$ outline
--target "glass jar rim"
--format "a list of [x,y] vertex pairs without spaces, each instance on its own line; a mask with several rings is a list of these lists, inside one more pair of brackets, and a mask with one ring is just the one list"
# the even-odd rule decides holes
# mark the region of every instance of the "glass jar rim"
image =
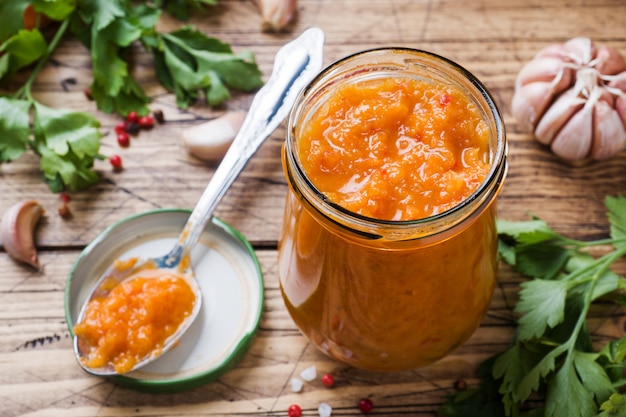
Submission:
[[[285,166],[287,175],[291,183],[301,185],[299,194],[303,195],[312,207],[333,222],[349,227],[360,234],[374,238],[380,238],[381,233],[371,232],[373,228],[379,232],[383,229],[403,234],[410,229],[422,228],[425,235],[431,235],[441,231],[441,226],[445,226],[446,230],[456,225],[475,212],[485,207],[497,196],[507,172],[507,143],[505,129],[501,114],[493,98],[484,84],[469,71],[452,60],[432,52],[406,47],[382,47],[360,51],[335,61],[322,70],[299,94],[288,118],[287,138],[285,145]],[[450,209],[426,217],[409,220],[387,220],[365,216],[347,209],[331,200],[313,184],[298,162],[295,150],[296,125],[301,114],[300,107],[308,98],[324,89],[342,67],[364,58],[379,56],[388,58],[395,55],[401,58],[405,65],[418,64],[439,63],[445,72],[445,78],[456,83],[466,81],[466,86],[472,88],[465,93],[471,96],[492,124],[490,128],[495,139],[495,149],[492,154],[491,166],[485,178],[475,191],[461,202]],[[381,62],[372,62],[371,65],[385,65],[384,68],[392,68]],[[450,217],[461,217],[455,221],[450,221]]]

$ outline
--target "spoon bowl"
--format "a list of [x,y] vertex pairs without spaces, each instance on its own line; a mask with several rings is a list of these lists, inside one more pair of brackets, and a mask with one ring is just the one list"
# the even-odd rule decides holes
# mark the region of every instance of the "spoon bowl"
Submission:
[[[146,365],[174,347],[193,322],[201,308],[201,291],[189,260],[189,253],[210,221],[217,204],[245,166],[248,161],[268,136],[283,122],[294,103],[299,92],[321,70],[324,33],[318,28],[311,28],[283,47],[277,52],[271,77],[255,96],[241,128],[187,221],[174,246],[167,254],[155,258],[140,260],[129,268],[116,268],[112,266],[100,279],[82,307],[78,316],[77,323],[81,323],[84,319],[88,304],[96,296],[102,296],[104,282],[112,278],[119,284],[132,277],[134,272],[146,269],[158,269],[184,277],[190,285],[195,297],[194,305],[190,315],[184,319],[173,334],[168,337],[162,346],[155,346],[151,353],[138,360],[129,372]],[[96,368],[87,365],[86,360],[91,348],[88,342],[81,337],[74,335],[74,351],[80,365],[88,372],[95,375],[106,376],[119,374],[111,364]]]

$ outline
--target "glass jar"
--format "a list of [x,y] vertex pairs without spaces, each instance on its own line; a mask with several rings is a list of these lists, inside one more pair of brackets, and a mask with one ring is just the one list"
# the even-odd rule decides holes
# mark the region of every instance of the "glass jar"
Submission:
[[[405,370],[427,365],[443,357],[467,340],[479,325],[490,303],[496,280],[497,261],[496,200],[507,171],[505,132],[501,116],[486,88],[470,73],[455,63],[431,53],[406,48],[386,48],[361,52],[338,61],[321,72],[301,93],[289,117],[287,139],[283,148],[283,166],[289,186],[278,253],[278,271],[282,295],[287,309],[297,326],[312,343],[329,356],[358,368],[380,371]],[[356,214],[331,201],[315,187],[302,166],[302,155],[298,155],[299,136],[313,114],[341,85],[365,78],[407,77],[455,86],[477,107],[489,131],[489,170],[485,179],[474,192],[453,208],[425,218],[405,221],[381,220]]]

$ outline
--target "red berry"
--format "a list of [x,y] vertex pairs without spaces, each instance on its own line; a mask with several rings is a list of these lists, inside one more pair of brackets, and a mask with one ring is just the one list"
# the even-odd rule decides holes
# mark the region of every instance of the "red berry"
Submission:
[[288,417],[301,417],[302,413],[301,407],[296,404],[293,404],[289,406],[288,411]]
[[65,203],[69,203],[71,199],[69,194],[64,192],[61,192],[59,195],[61,201]]
[[139,118],[137,122],[139,126],[140,127],[144,129],[152,128],[154,125],[154,118],[151,116],[143,116]]
[[126,131],[126,124],[125,122],[121,122],[117,124],[116,125],[114,129],[116,133],[116,134],[125,133]]
[[136,111],[131,111],[127,116],[126,120],[129,122],[134,123],[136,123],[138,120],[138,115]]
[[329,388],[333,386],[334,384],[334,380],[333,376],[329,373],[327,373],[322,376],[321,380],[323,384],[324,385]]
[[89,100],[93,100],[93,98],[91,90],[88,86],[84,91],[84,93],[87,99]]
[[128,147],[130,144],[130,140],[129,136],[126,132],[122,132],[117,135],[117,140],[119,145],[123,147]]
[[109,161],[111,165],[115,168],[121,168],[122,166],[122,160],[120,156],[118,155],[112,155],[109,157]]
[[368,398],[364,398],[359,401],[358,406],[361,412],[365,414],[365,413],[369,413],[373,408],[373,402]]

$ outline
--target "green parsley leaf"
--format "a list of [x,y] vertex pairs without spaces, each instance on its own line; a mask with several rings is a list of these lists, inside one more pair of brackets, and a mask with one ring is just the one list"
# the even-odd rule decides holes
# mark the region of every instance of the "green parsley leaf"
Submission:
[[562,269],[568,260],[571,254],[569,249],[555,243],[545,242],[518,246],[515,251],[515,262],[514,267],[516,271],[524,275],[536,278],[545,279],[553,279]]
[[25,67],[35,62],[46,54],[48,46],[42,34],[38,29],[28,30],[22,29],[5,41],[0,47],[0,54],[5,53],[2,57],[3,62],[0,66],[0,80],[5,81],[9,79],[20,69]]
[[610,396],[611,397],[607,401],[602,404],[600,408],[601,412],[595,417],[626,417],[626,396],[615,393]]
[[576,351],[572,354],[577,377],[580,379],[586,390],[595,396],[596,403],[601,404],[607,400],[615,391],[611,380],[602,366],[597,361],[600,354]]
[[12,0],[8,1],[0,1],[0,41],[3,41],[19,31],[19,30],[24,28],[24,22],[23,18],[25,10],[31,2],[31,0]]
[[124,12],[123,3],[118,0],[82,0],[80,6],[79,13],[83,21],[92,26],[94,34],[98,32],[106,27],[117,19],[123,17],[125,13]]
[[498,219],[497,222],[497,230],[500,235],[506,235],[516,240],[520,244],[532,244],[539,243],[551,240],[559,236],[556,232],[549,227],[543,220],[535,219],[528,221],[512,222]]
[[610,224],[610,232],[611,238],[618,240],[613,244],[617,248],[626,248],[626,198],[620,195],[616,197],[607,196],[605,200],[605,204],[608,210],[608,217]]
[[218,5],[217,0],[155,0],[155,5],[160,8],[165,8],[166,11],[176,17],[177,19],[185,21],[189,19],[189,11],[192,9],[198,10],[207,5]]
[[0,158],[0,162],[10,162],[17,159],[26,152],[28,146],[30,130],[29,125],[29,110],[31,106],[30,102],[23,100],[18,100],[2,97],[0,97],[0,114],[4,115],[0,119]]
[[518,336],[521,341],[525,341],[540,337],[546,330],[547,326],[554,328],[563,321],[564,317],[566,296],[569,286],[568,282],[553,280],[534,279],[521,284],[520,299],[517,304],[514,311],[523,315],[518,321],[519,325],[519,332]]
[[99,180],[99,176],[91,169],[94,161],[99,155],[100,138],[99,121],[89,114],[67,110],[50,108],[35,102],[35,149],[41,157],[40,166],[46,181],[53,192],[61,191],[61,186],[74,190],[83,189]]
[[606,344],[603,348],[599,353],[600,356],[603,356],[607,359],[608,363],[615,364],[623,363],[626,358],[626,337],[617,340],[613,340]]
[[166,87],[175,92],[177,99],[177,104],[182,108],[186,108],[199,97],[199,91],[204,92],[209,105],[213,106],[218,105],[230,97],[227,86],[244,91],[251,91],[262,86],[261,73],[251,54],[244,52],[237,54],[233,53],[230,46],[214,38],[209,37],[187,25],[186,27],[168,34],[161,34],[159,42],[149,41],[159,46],[152,51],[155,57],[156,73],[159,80]]
[[76,8],[77,0],[32,0],[33,7],[36,11],[44,14],[53,20],[60,21],[65,19],[73,13]]
[[555,377],[550,379],[548,386],[546,397],[546,407],[545,412],[546,416],[559,417],[586,417],[594,415],[597,409],[593,400],[593,394],[585,388],[578,377],[576,370],[571,360],[566,360],[562,367],[556,373]]
[[514,415],[520,401],[516,394],[516,390],[524,376],[524,371],[526,367],[523,361],[523,357],[519,344],[514,344],[506,351],[495,358],[493,365],[493,378],[502,380],[499,391],[502,396],[502,402],[506,411],[506,415]]

